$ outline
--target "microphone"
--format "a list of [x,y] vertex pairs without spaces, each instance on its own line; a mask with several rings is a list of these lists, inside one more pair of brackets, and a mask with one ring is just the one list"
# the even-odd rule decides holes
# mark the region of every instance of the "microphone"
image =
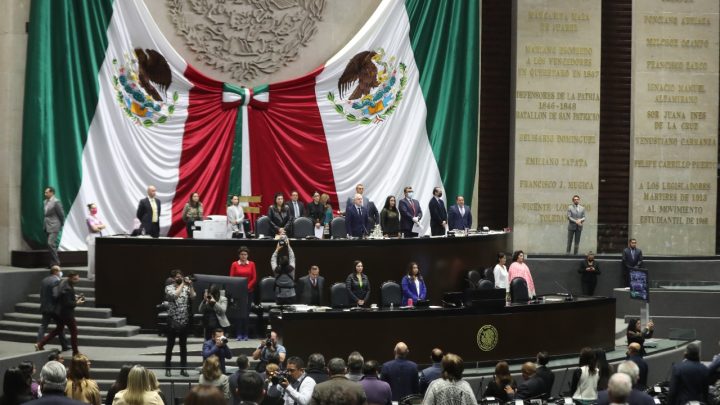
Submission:
[[560,287],[561,290],[564,291],[564,295],[566,295],[566,301],[573,301],[574,299],[571,290],[570,290],[566,288],[560,283],[556,280],[554,280],[555,284]]
[[477,389],[478,390],[474,392],[476,402],[480,402],[479,399],[482,399],[482,387],[484,380],[485,376],[482,376],[478,387]]

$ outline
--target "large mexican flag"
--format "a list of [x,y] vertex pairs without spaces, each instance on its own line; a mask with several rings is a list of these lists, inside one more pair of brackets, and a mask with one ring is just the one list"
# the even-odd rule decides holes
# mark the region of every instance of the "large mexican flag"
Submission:
[[93,1],[54,0],[32,2],[24,116],[22,204],[22,229],[27,240],[42,244],[42,188],[53,185],[68,212],[60,248],[79,251],[85,248],[87,204],[96,203],[110,234],[130,231],[138,202],[149,184],[156,186],[162,203],[161,234],[183,237],[182,210],[193,190],[199,192],[207,214],[224,215],[229,194],[262,195],[264,209],[270,205],[274,193],[296,189],[306,201],[314,190],[330,194],[335,208],[342,208],[358,182],[366,184],[366,193],[380,208],[388,195],[402,195],[403,186],[411,185],[425,210],[434,186],[443,186],[448,196],[472,194],[476,171],[479,52],[479,14],[477,2],[458,1],[385,0],[355,37],[323,66],[297,79],[252,88],[216,81],[203,75],[181,58],[161,33],[141,0]]

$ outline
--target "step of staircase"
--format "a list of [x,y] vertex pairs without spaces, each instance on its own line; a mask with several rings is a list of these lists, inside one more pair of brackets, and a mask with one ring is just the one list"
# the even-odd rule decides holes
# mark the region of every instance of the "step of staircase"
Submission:
[[95,297],[95,290],[94,286],[89,286],[87,287],[75,287],[75,290],[76,294],[84,294],[86,298]]
[[94,288],[94,280],[90,280],[86,278],[81,278],[75,286],[76,290],[78,288]]
[[[108,308],[98,308],[79,306],[75,308],[75,316],[80,317],[106,319],[112,317],[112,311]],[[36,314],[40,314],[40,303],[35,303],[25,302],[16,304],[15,307],[16,312]]]
[[[126,318],[117,317],[103,318],[75,317],[78,327],[87,326],[111,328],[114,327],[123,327],[127,325],[127,321]],[[34,323],[38,328],[41,321],[41,315],[32,313],[20,312],[13,312],[11,313],[7,313],[3,315],[3,320],[30,323]]]
[[[82,335],[95,336],[121,336],[128,337],[138,335],[140,332],[140,327],[127,325],[118,327],[116,326],[104,327],[81,325],[78,328],[78,333]],[[31,322],[23,322],[7,320],[0,320],[0,329],[22,332],[37,332],[39,326],[39,322],[35,323]],[[55,328],[55,324],[51,323],[48,327],[47,331],[49,332]]]
[[[112,348],[145,348],[153,346],[164,346],[166,342],[166,338],[155,335],[151,335],[117,336],[101,336],[85,335],[78,333],[78,346],[96,346]],[[27,332],[0,330],[0,341],[4,340],[32,344],[36,342],[36,331],[32,332]],[[188,338],[188,345],[193,344],[202,345],[202,339],[196,338],[192,339]]]
[[[26,302],[33,303],[40,303],[40,295],[39,293],[37,294],[29,294],[28,297],[28,301]],[[87,295],[86,296],[86,303],[82,305],[85,307],[95,307],[95,297],[91,297]]]

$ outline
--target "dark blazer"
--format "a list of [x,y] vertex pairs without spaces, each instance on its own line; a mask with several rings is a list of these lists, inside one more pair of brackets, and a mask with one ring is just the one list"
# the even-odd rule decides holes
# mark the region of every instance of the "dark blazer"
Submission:
[[415,362],[403,358],[399,358],[390,361],[383,364],[381,374],[381,379],[389,383],[392,390],[392,397],[393,401],[397,401],[408,395],[420,393],[418,374],[418,368]]
[[594,284],[597,280],[597,275],[601,274],[599,263],[597,260],[594,260],[592,265],[596,271],[590,272],[585,270],[589,265],[587,259],[583,259],[580,263],[577,271],[581,276],[581,283],[590,283]]
[[[137,219],[140,221],[143,228],[148,235],[152,227],[152,209],[149,198],[145,197],[139,201],[139,202],[136,214]],[[154,198],[156,206],[157,211],[158,223],[160,218],[161,212],[161,202],[158,198]]]
[[[368,218],[370,222],[371,227],[379,223],[380,219],[378,210],[374,202],[370,201],[367,197],[363,196],[362,203],[363,208],[367,210],[368,214]],[[346,202],[345,207],[345,213],[354,205],[354,197],[349,197]]]
[[434,195],[430,200],[429,205],[431,232],[432,235],[444,235],[445,231],[445,227],[443,226],[442,222],[448,220],[448,214],[444,202],[440,203]]
[[709,372],[707,367],[703,364],[697,361],[691,361],[686,359],[680,363],[676,363],[673,367],[670,382],[668,401],[668,405],[680,405],[685,404],[690,401],[698,401],[707,403],[707,396],[709,384],[708,377]]
[[636,388],[643,390],[647,388],[648,365],[646,361],[639,355],[635,355],[633,356],[628,356],[628,360],[632,361],[638,366],[639,370],[639,376],[638,380],[636,384]]
[[72,317],[74,316],[74,310],[77,304],[75,291],[73,286],[69,282],[67,278],[61,281],[59,287],[58,285],[59,294],[57,298],[55,312],[63,318]]
[[344,394],[343,397],[349,399],[347,403],[355,405],[362,405],[367,404],[366,395],[362,387],[359,383],[349,380],[343,375],[334,375],[327,381],[317,384],[314,389],[311,397],[310,404],[331,403],[334,396],[341,392]]
[[237,370],[236,372],[229,376],[229,384],[232,401],[233,405],[238,405],[242,403],[241,398],[235,393],[239,387],[238,383],[241,375],[245,373],[256,373],[256,371],[247,369],[245,370]]
[[50,314],[54,313],[55,308],[56,304],[56,297],[53,296],[54,287],[60,283],[60,278],[54,275],[51,275],[46,277],[42,280],[40,294],[40,307],[41,313],[46,314]]
[[553,372],[549,370],[546,366],[538,366],[536,372],[536,376],[542,379],[545,385],[545,392],[549,398],[554,384],[555,376]]
[[292,199],[285,204],[288,206],[288,210],[290,217],[290,221],[294,220],[295,218],[305,216],[305,208],[304,204],[300,201],[298,199],[297,203],[298,205],[299,215],[295,216],[294,208]]
[[[310,277],[307,275],[298,279],[296,286],[297,291],[298,303],[301,304],[312,305],[312,287]],[[317,289],[319,297],[319,301],[320,305],[324,305],[324,293],[323,295],[325,281],[324,277],[318,275],[317,285]]]
[[634,268],[638,268],[642,267],[643,261],[642,249],[638,248],[635,249],[635,256],[631,255],[631,249],[627,246],[623,251],[622,258],[622,262],[624,269],[628,270]]
[[325,208],[322,203],[315,204],[312,200],[306,206],[306,215],[315,223],[319,222],[324,225],[325,223]]
[[450,207],[448,214],[448,224],[450,230],[457,229],[466,229],[471,228],[472,224],[472,216],[470,207],[467,205],[464,206],[465,215],[461,217],[459,208],[456,204]]
[[424,395],[430,383],[440,377],[442,373],[442,367],[440,363],[433,363],[433,365],[422,370],[420,374],[419,385],[422,394]]
[[358,213],[356,205],[353,205],[348,207],[347,211],[345,212],[346,228],[348,235],[355,237],[362,237],[369,234],[368,211],[365,207],[361,207],[361,213]]
[[[646,393],[637,389],[633,388],[630,393],[627,399],[626,403],[634,405],[655,405],[654,401],[652,397]],[[597,405],[609,405],[610,403],[607,389],[598,392]]]
[[381,212],[380,217],[380,223],[383,234],[390,234],[394,236],[399,233],[400,229],[400,214],[397,208],[393,211],[384,208]]
[[25,403],[27,404],[40,405],[84,405],[84,403],[70,398],[67,398],[64,394],[64,392],[54,391],[50,391],[48,392],[44,392],[42,397]]
[[[400,221],[400,231],[412,232],[413,223],[412,218],[415,216],[422,219],[422,211],[418,200],[412,199],[410,203],[407,198],[401,198],[398,203],[398,208],[401,214]],[[395,398],[395,395],[392,396]]]
[[540,378],[537,374],[524,381],[518,386],[516,394],[516,399],[534,399],[542,397],[546,391],[545,384],[542,378]]
[[370,295],[370,285],[368,277],[364,273],[361,275],[362,281],[362,286],[361,288],[356,275],[356,272],[352,272],[346,279],[345,283],[348,291],[350,300],[352,303],[356,303],[360,300],[365,301],[366,306]]
[[282,208],[282,210],[277,210],[275,205],[271,206],[268,210],[269,224],[273,235],[277,234],[280,228],[285,228],[286,234],[290,235],[290,228],[292,223],[290,219],[290,212],[289,208],[286,203]]

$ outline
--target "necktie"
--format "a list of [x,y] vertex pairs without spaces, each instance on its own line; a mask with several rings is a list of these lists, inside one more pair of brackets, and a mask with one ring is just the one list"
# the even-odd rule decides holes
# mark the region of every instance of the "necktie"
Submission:
[[312,286],[315,287],[316,285],[316,279],[314,278],[311,279],[312,283]]
[[408,203],[409,203],[411,208],[413,212],[413,216],[416,216],[416,210],[413,202],[412,199],[408,198]]
[[293,204],[294,205],[294,209],[295,217],[299,217],[298,206],[297,202],[294,201]]
[[463,216],[464,216],[464,207],[461,206],[459,210],[460,211],[460,215]]
[[362,208],[358,206],[357,208],[357,212],[359,216],[362,216],[361,209]]

